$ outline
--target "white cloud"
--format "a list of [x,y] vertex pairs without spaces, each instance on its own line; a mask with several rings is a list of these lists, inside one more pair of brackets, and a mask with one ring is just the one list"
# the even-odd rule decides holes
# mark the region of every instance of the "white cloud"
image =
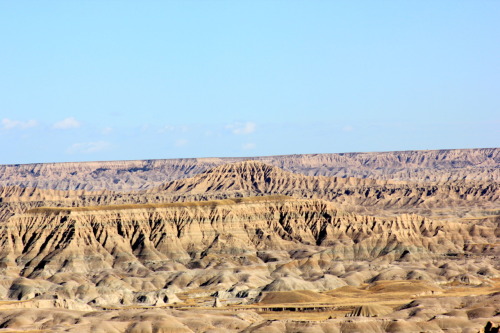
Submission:
[[66,129],[77,128],[81,126],[80,122],[78,122],[74,117],[70,117],[58,122],[56,122],[53,126],[53,128],[58,129]]
[[160,133],[175,132],[173,131],[184,133],[188,132],[191,129],[187,126],[185,125],[178,126],[166,125],[162,127],[157,131]]
[[84,154],[99,152],[107,149],[112,145],[108,142],[104,141],[100,141],[96,142],[92,142],[76,143],[72,145],[72,146],[68,148],[67,152],[71,154],[78,153],[86,153]]
[[104,127],[106,128],[103,128],[101,132],[102,132],[103,135],[108,135],[112,133],[113,129],[114,128],[108,127]]
[[256,124],[253,122],[239,123],[241,122],[234,122],[236,123],[229,124],[224,127],[229,130],[234,134],[239,135],[243,135],[253,133],[256,129]]
[[347,125],[343,127],[342,130],[342,131],[346,132],[350,132],[354,130],[354,129],[351,125]]
[[256,144],[254,143],[245,143],[247,144],[243,144],[242,147],[243,150],[252,150],[256,148]]
[[175,130],[175,127],[170,125],[166,125],[161,128],[160,128],[158,132],[161,133],[171,132]]
[[16,120],[12,120],[7,118],[3,118],[2,121],[3,128],[7,130],[16,128],[25,129],[34,127],[38,125],[37,121],[35,120],[31,120],[24,122]]
[[187,145],[188,144],[188,140],[184,139],[179,139],[175,141],[174,145],[177,147],[182,147]]

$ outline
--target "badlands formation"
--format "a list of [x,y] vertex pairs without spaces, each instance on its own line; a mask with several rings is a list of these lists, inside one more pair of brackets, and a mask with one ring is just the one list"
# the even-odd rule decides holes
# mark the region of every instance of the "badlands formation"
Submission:
[[497,332],[500,324],[500,149],[485,149],[275,156],[248,159],[226,158],[17,165],[0,165],[0,332],[388,332]]

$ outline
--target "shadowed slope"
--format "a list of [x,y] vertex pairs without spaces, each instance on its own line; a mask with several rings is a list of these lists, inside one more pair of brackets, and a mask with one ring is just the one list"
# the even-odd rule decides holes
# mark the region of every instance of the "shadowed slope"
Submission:
[[298,199],[275,196],[194,203],[101,206],[77,208],[37,208],[11,218],[1,227],[0,240],[0,258],[7,272],[24,276],[44,276],[66,271],[88,272],[132,265],[144,270],[157,269],[170,260],[185,263],[194,258],[203,258],[210,254],[225,255],[252,253],[261,250],[291,250],[298,247],[325,249],[331,259],[348,260],[368,260],[383,256],[392,261],[398,259],[415,260],[424,256],[438,256],[449,253],[460,254],[465,252],[480,253],[495,250],[488,245],[495,242],[496,237],[492,228],[483,227],[481,233],[474,232],[466,225],[459,223],[445,223],[429,220],[416,215],[405,215],[389,218],[379,218],[339,212],[333,205],[325,201]]

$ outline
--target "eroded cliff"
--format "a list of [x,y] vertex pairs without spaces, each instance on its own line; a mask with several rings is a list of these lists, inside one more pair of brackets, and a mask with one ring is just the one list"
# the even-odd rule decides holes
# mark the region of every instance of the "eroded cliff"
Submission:
[[[469,149],[367,153],[321,154],[252,157],[252,159],[295,173],[313,176],[372,178],[376,179],[412,181],[431,181],[438,182],[459,180],[500,181],[500,148],[485,148],[483,149]],[[97,190],[102,189],[126,191],[150,188],[172,180],[190,177],[220,165],[248,160],[248,158],[199,158],[190,159],[93,162],[71,163],[55,163],[0,166],[0,185],[5,186],[18,185],[24,187],[33,187],[45,189],[76,190]]]
[[[230,164],[218,165],[228,160],[214,159],[200,163],[196,160],[170,161],[168,176],[162,177],[158,168],[164,161],[93,163],[69,185],[67,175],[83,165],[55,165],[61,169],[57,177],[45,177],[46,165],[32,166],[34,172],[16,186],[0,186],[0,329],[21,330],[147,332],[175,331],[198,332],[217,330],[258,332],[277,331],[447,331],[459,328],[477,332],[489,322],[498,323],[500,207],[498,177],[498,149],[471,151],[407,152],[380,154],[310,155],[271,157],[272,162],[234,160]],[[335,162],[353,166],[352,177],[332,177],[331,173],[346,176],[332,166]],[[81,185],[92,171],[103,169],[93,175],[87,186]],[[24,187],[36,178],[35,184],[47,189]],[[272,163],[306,175],[276,168]],[[366,178],[366,170],[378,179]],[[58,188],[79,188],[69,192]],[[128,187],[141,190],[124,192]],[[124,171],[132,162],[133,170]],[[386,165],[379,170],[372,167]]]

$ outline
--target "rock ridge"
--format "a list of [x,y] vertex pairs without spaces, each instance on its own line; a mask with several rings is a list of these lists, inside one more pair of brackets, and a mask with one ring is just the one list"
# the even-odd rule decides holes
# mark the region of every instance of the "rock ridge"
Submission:
[[[377,179],[411,181],[425,181],[440,182],[464,179],[482,181],[500,181],[500,148],[481,148],[479,149],[465,149],[363,153],[311,154],[255,157],[251,158],[295,173],[314,176],[372,178]],[[249,158],[202,158],[159,160],[51,163],[0,165],[0,186],[10,186],[35,187],[43,189],[76,190],[92,190],[105,189],[117,191],[127,191],[144,189],[157,186],[164,182],[190,177],[220,165],[247,160]]]

